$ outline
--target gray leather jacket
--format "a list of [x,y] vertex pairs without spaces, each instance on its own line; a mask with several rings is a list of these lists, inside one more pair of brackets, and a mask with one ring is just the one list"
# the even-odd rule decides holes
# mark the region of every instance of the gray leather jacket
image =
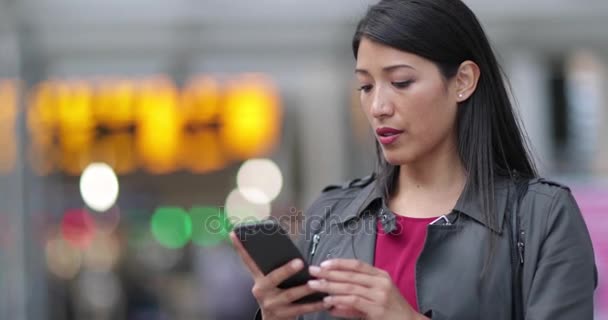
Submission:
[[[495,203],[496,219],[485,219],[475,194],[463,194],[452,211],[439,223],[428,226],[427,237],[416,267],[416,291],[420,312],[436,320],[451,319],[512,319],[513,283],[512,271],[514,263],[508,206],[516,189],[515,183],[507,179],[499,179],[495,185]],[[517,251],[521,256],[514,257],[521,262],[521,297],[525,319],[578,320],[593,319],[593,293],[598,281],[592,246],[586,226],[575,200],[567,187],[541,179],[535,179],[529,182],[527,191],[521,199],[518,212],[522,245]],[[315,265],[332,258],[355,258],[373,265],[375,252],[376,226],[379,211],[386,208],[375,180],[369,178],[351,182],[339,187],[328,187],[308,209],[303,233],[298,242],[298,246],[310,264]],[[327,312],[303,315],[300,320],[317,320],[334,319]],[[481,280],[492,233],[495,235],[494,253]]]

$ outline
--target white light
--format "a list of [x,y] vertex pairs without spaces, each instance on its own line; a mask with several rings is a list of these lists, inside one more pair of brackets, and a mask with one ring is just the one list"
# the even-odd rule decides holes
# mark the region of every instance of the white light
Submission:
[[240,168],[237,175],[237,185],[240,192],[247,200],[253,203],[260,204],[269,203],[275,199],[281,191],[283,183],[282,173],[276,163],[268,159],[252,159],[245,162]]
[[118,179],[112,168],[108,165],[104,163],[92,163],[84,170],[80,180],[80,190],[83,200],[87,206],[94,210],[102,212],[111,208],[116,202],[119,192],[119,186]]
[[248,201],[238,189],[234,189],[228,196],[226,200],[225,207],[226,212],[231,222],[236,223],[245,221],[262,219],[268,217],[271,211],[270,204],[266,203],[259,204]]

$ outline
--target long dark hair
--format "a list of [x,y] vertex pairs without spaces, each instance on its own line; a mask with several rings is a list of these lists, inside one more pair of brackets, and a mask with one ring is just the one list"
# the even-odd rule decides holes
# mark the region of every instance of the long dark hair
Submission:
[[[455,76],[461,63],[467,60],[475,62],[480,67],[480,78],[476,89],[470,98],[459,104],[457,115],[457,136],[458,152],[467,173],[467,178],[464,194],[478,194],[488,223],[496,223],[494,203],[494,182],[496,176],[506,176],[514,179],[513,171],[523,178],[532,178],[537,176],[536,168],[529,154],[527,142],[514,113],[503,78],[503,74],[481,25],[471,10],[461,0],[382,0],[378,4],[371,6],[358,25],[352,44],[353,54],[357,58],[359,46],[363,37],[399,50],[418,55],[435,63],[446,80]],[[376,175],[380,185],[384,186],[386,200],[394,192],[399,171],[399,166],[393,166],[386,161],[376,140],[377,166]]]

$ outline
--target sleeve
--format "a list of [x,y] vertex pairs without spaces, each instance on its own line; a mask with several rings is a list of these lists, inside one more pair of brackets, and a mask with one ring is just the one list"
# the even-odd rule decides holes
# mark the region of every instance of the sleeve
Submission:
[[547,220],[544,239],[541,243],[525,306],[525,319],[543,320],[578,319],[576,320],[593,319],[593,306],[594,290],[597,284],[597,271],[595,266],[593,249],[588,231],[576,201],[568,190],[561,189],[553,198]]

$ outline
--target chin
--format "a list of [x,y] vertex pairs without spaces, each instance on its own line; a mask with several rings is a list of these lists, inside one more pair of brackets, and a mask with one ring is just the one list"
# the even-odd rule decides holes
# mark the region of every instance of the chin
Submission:
[[413,154],[407,153],[402,150],[399,150],[402,152],[396,151],[398,150],[392,151],[383,150],[383,154],[386,161],[390,164],[396,166],[402,165],[413,162],[416,158]]

